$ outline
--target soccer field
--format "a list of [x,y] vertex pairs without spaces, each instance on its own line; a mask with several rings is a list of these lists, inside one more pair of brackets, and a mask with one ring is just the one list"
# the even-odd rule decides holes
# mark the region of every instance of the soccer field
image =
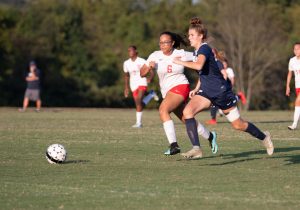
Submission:
[[[140,129],[130,128],[135,122],[135,111],[131,109],[44,109],[40,114],[30,110],[25,113],[19,113],[16,109],[0,108],[0,209],[147,209],[185,209],[300,209],[300,129],[291,132],[286,127],[291,124],[292,111],[252,112],[242,113],[243,117],[253,122],[261,129],[270,130],[275,148],[274,156],[268,157],[262,145],[248,134],[233,130],[224,118],[219,118],[219,124],[207,128],[217,131],[220,150],[216,156],[211,153],[207,141],[200,139],[204,152],[204,158],[197,160],[186,160],[179,155],[166,157],[162,154],[168,145],[157,110],[145,110],[143,117],[144,128]],[[47,162],[45,156],[46,147],[54,143],[64,144],[68,152],[68,159],[65,164],[52,165]],[[185,126],[172,116],[174,120],[179,144],[184,152],[191,147],[185,132]],[[201,123],[209,118],[209,112],[198,114],[197,118]]]

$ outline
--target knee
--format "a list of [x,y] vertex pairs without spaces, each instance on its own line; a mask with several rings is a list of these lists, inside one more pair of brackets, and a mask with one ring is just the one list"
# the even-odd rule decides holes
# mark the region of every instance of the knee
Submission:
[[244,122],[240,120],[238,122],[232,123],[232,127],[236,130],[245,131],[247,127],[247,123]]
[[188,119],[194,117],[193,114],[193,112],[189,109],[185,108],[183,111],[183,117],[184,119]]
[[162,116],[169,115],[168,111],[167,110],[164,106],[160,106],[162,107],[159,107],[159,114],[161,117],[162,118],[164,117]]

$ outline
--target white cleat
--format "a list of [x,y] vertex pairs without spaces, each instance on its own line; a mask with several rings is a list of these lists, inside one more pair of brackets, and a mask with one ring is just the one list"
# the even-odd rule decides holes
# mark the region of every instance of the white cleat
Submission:
[[263,133],[266,135],[266,136],[264,140],[263,139],[262,143],[266,149],[267,150],[267,154],[271,156],[272,155],[274,151],[274,147],[272,142],[270,133],[267,131]]
[[194,148],[185,153],[181,153],[182,156],[189,159],[198,159],[203,157],[203,153],[201,149],[202,148]]
[[139,124],[137,123],[133,125],[132,128],[142,128],[142,124]]
[[296,127],[292,125],[287,127],[289,128],[287,129],[291,130],[295,130],[296,128]]
[[155,101],[159,101],[159,98],[155,91],[152,91],[151,93],[153,97],[153,98]]

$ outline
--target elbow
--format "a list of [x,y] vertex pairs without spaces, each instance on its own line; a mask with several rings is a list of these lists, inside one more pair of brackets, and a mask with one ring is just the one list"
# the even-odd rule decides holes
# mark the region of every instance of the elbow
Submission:
[[140,76],[142,77],[146,77],[147,73],[144,72],[146,71],[140,71]]

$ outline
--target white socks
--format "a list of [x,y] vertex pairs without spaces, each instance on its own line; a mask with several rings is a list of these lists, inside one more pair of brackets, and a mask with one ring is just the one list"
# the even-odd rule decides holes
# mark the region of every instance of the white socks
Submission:
[[174,124],[172,120],[170,120],[165,122],[164,121],[163,125],[165,133],[169,142],[169,144],[171,144],[175,142],[177,142],[176,137],[175,129]]
[[[172,120],[171,120],[164,122],[163,125],[165,133],[169,142],[169,144],[171,144],[175,142],[177,142],[175,130],[174,124]],[[203,138],[208,139],[210,134],[210,133],[202,124],[198,122],[197,128],[198,134],[202,136]]]
[[294,117],[292,126],[295,128],[296,128],[300,117],[300,106],[295,106]]
[[205,128],[201,123],[197,122],[198,126],[197,124],[197,128],[198,134],[202,136],[203,138],[208,139],[210,134],[210,131]]
[[142,123],[142,112],[136,112],[136,124],[141,125]]

